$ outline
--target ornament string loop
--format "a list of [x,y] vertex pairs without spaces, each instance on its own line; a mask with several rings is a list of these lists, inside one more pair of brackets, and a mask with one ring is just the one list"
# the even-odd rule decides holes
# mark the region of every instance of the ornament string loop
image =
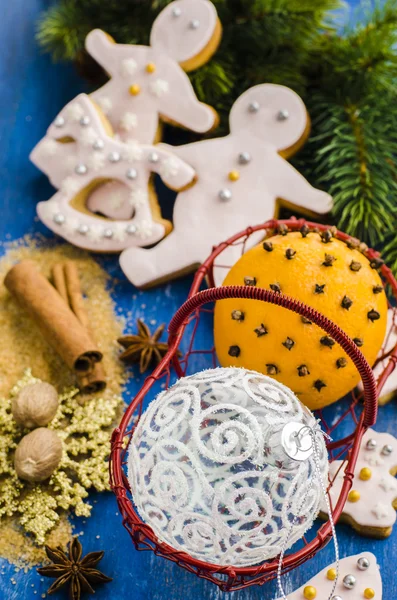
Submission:
[[[321,429],[320,421],[316,420],[315,424],[312,428],[308,425],[304,425],[296,432],[292,434],[298,451],[305,453],[311,451],[314,461],[315,472],[320,482],[328,513],[334,542],[336,575],[330,595],[328,596],[328,600],[332,600],[335,592],[339,577],[339,546],[337,538],[336,531],[326,485],[321,473],[319,451],[316,436],[321,435],[329,441],[333,441],[331,437]],[[306,501],[306,497],[304,497],[295,516],[292,521],[288,534],[283,543],[278,563],[277,576],[278,591],[281,595],[281,600],[288,600],[283,588],[282,581],[282,567],[284,557],[293,528],[300,513]],[[312,440],[310,447],[303,447],[302,442],[303,437],[308,437]],[[312,486],[313,478],[310,483],[308,492]]]

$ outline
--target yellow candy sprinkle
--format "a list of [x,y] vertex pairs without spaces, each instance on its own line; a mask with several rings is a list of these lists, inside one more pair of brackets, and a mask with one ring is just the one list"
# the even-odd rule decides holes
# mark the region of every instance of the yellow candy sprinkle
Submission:
[[360,493],[356,490],[351,490],[348,496],[348,501],[354,503],[359,501],[361,496],[360,497]]
[[151,74],[152,73],[154,73],[156,69],[156,65],[152,62],[151,62],[146,65],[146,71]]
[[315,599],[317,595],[317,591],[315,587],[311,586],[306,586],[303,591],[304,597],[307,600],[313,600]]
[[229,172],[228,176],[229,180],[233,181],[237,181],[240,177],[240,173],[236,170],[232,170],[234,171]]
[[139,94],[141,90],[139,84],[134,84],[129,87],[129,93],[134,96]]
[[365,467],[360,470],[359,478],[364,481],[365,481],[369,480],[372,476],[372,472],[370,468],[366,467]]
[[372,599],[375,597],[375,591],[371,588],[366,588],[364,591],[364,598],[371,600]]
[[336,570],[337,569],[332,568],[327,571],[327,579],[333,581],[335,580],[337,575]]

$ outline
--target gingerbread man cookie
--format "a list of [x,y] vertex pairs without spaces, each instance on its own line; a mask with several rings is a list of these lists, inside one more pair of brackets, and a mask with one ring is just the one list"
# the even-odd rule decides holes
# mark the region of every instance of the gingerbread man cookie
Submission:
[[[379,378],[388,364],[390,359],[390,355],[397,343],[397,317],[396,310],[390,307],[388,311],[387,327],[384,345],[381,350],[378,357],[378,361],[373,369],[375,379]],[[378,401],[380,405],[384,405],[393,399],[397,393],[397,369],[394,370],[387,379],[381,391]],[[361,392],[364,390],[361,382],[359,388]]]
[[[397,500],[397,482],[394,476],[397,474],[397,439],[389,433],[379,433],[369,429],[364,435],[358,457],[353,484],[339,522],[349,523],[360,535],[378,538],[384,538],[389,536],[396,520]],[[330,464],[329,477],[333,484],[329,492],[332,505],[339,497],[345,470],[341,467],[342,461],[335,461]],[[327,511],[324,501],[320,511],[325,515]]]
[[209,60],[220,42],[221,28],[214,5],[208,0],[176,0],[164,8],[153,24],[150,39],[150,46],[116,44],[110,36],[98,29],[90,32],[86,39],[86,50],[108,73],[110,80],[102,87],[92,94],[92,98],[97,102],[109,119],[116,133],[123,139],[135,139],[142,143],[153,143],[156,138],[160,118],[199,133],[205,132],[216,126],[218,119],[214,109],[198,101],[186,72],[195,69]]
[[[197,171],[198,181],[194,186],[177,197],[174,209],[174,231],[162,243],[147,251],[129,250],[122,254],[120,260],[122,269],[131,282],[139,287],[147,287],[192,270],[206,259],[214,246],[238,232],[275,216],[280,198],[304,210],[324,214],[332,208],[332,199],[328,194],[312,187],[284,158],[290,156],[305,139],[308,133],[308,117],[303,100],[290,89],[280,85],[264,84],[249,89],[235,102],[230,115],[230,134],[224,138],[212,139],[177,147],[160,146],[173,152],[193,167]],[[241,247],[234,246],[228,248],[221,260],[232,266],[241,254]],[[251,236],[250,243],[257,243],[263,234]]]
[[[166,184],[173,189],[180,190],[194,180],[194,170],[181,160],[163,149],[134,142],[124,143],[111,137],[111,128],[104,117],[87,95],[81,94],[64,108],[49,128],[45,138],[36,146],[31,155],[31,159],[38,167],[51,176],[51,180],[59,189],[50,200],[38,203],[37,213],[47,227],[73,244],[86,249],[104,252],[117,252],[133,245],[149,245],[157,242],[171,229],[170,223],[162,219],[154,193],[148,186],[151,173],[158,173]],[[96,205],[111,205],[114,216],[112,221],[94,214]]]
[[[344,558],[339,561],[339,577],[331,600],[362,600],[369,599],[382,600],[382,582],[379,568],[376,557],[372,553],[364,552],[357,555]],[[327,567],[302,587],[294,592],[288,595],[288,600],[325,600],[329,599],[337,574],[336,564]]]

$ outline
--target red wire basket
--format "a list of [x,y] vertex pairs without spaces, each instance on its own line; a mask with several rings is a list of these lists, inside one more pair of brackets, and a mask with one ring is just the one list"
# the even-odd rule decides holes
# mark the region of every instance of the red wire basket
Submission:
[[[214,347],[202,349],[205,338],[199,329],[211,327],[213,308],[206,305],[221,299],[237,297],[263,301],[283,307],[307,318],[321,328],[338,343],[352,360],[360,374],[363,384],[363,392],[360,396],[353,392],[344,402],[345,409],[341,417],[330,426],[327,421],[327,410],[318,412],[324,430],[332,435],[344,420],[350,419],[352,431],[343,437],[327,444],[330,462],[344,457],[341,468],[345,468],[344,480],[339,497],[332,507],[333,522],[338,522],[352,484],[354,471],[362,438],[366,430],[376,422],[378,404],[377,399],[386,380],[395,367],[397,360],[397,345],[388,356],[387,366],[376,382],[371,368],[354,342],[335,324],[315,310],[298,301],[279,293],[251,286],[236,286],[214,287],[214,281],[219,279],[232,265],[227,263],[227,259],[234,258],[263,238],[273,233],[284,224],[291,231],[299,230],[305,224],[310,230],[325,231],[327,226],[292,218],[284,221],[272,220],[237,234],[225,242],[216,247],[197,272],[187,300],[174,315],[169,327],[169,349],[163,360],[146,380],[126,411],[118,428],[113,431],[110,464],[110,482],[117,499],[124,526],[128,531],[137,550],[152,550],[155,554],[166,558],[198,576],[213,582],[224,591],[234,591],[256,584],[261,585],[277,576],[278,558],[250,567],[222,566],[203,562],[158,540],[150,526],[142,521],[134,505],[125,471],[126,455],[132,435],[147,402],[153,399],[160,389],[168,388],[175,380],[190,373],[217,365]],[[332,536],[331,523],[327,520],[310,539],[304,537],[300,548],[285,555],[283,562],[283,573],[295,568],[310,558],[329,542]],[[384,283],[389,285],[394,297],[397,298],[397,283],[389,268],[384,265],[379,269]],[[380,253],[368,249],[365,253],[369,261],[378,258]],[[350,239],[348,235],[338,231],[333,234],[344,242]],[[201,289],[205,281],[210,285],[209,289]],[[332,486],[336,475],[329,482],[329,490]],[[226,255],[226,263],[222,260]]]

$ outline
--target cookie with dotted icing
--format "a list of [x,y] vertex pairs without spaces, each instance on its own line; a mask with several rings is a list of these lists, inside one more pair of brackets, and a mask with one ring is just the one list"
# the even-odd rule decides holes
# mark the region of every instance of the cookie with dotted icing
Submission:
[[[167,240],[145,252],[126,251],[121,257],[121,267],[132,283],[143,288],[168,280],[194,269],[206,259],[214,246],[247,227],[271,219],[277,212],[280,199],[296,206],[302,212],[326,213],[332,208],[332,199],[328,194],[312,187],[286,160],[306,138],[308,131],[308,115],[304,104],[300,97],[290,89],[280,85],[265,84],[252,87],[239,97],[232,108],[230,116],[230,134],[225,137],[202,141],[177,147],[161,145],[164,149],[170,150],[193,167],[197,173],[198,181],[192,188],[178,195],[174,209],[174,230]],[[221,256],[224,265],[233,265],[241,254],[241,246],[231,246]],[[250,237],[250,242],[255,243],[261,239],[262,233]]]
[[[378,272],[364,255],[333,236],[330,231],[322,235],[315,232],[289,232],[288,230],[268,238],[262,243],[246,252],[232,268],[224,281],[224,285],[251,285],[279,292],[305,303],[329,318],[353,339],[372,366],[384,339],[387,317],[387,301],[385,292],[375,293],[374,288],[382,283]],[[278,306],[252,300],[231,298],[217,302],[215,307],[214,330],[216,352],[221,366],[237,366],[255,370],[271,376],[290,388],[306,406],[313,410],[329,405],[341,398],[358,384],[360,376],[354,364],[340,346],[320,328],[295,313]]]
[[[393,350],[397,343],[397,320],[396,310],[390,307],[388,311],[387,327],[385,340],[381,350],[377,358],[377,361],[373,369],[375,379],[379,378],[388,364],[390,359],[389,355]],[[395,368],[385,381],[378,400],[380,405],[383,405],[394,399],[397,393],[397,371]],[[360,382],[359,387],[360,391],[363,391],[362,383]]]
[[118,44],[106,33],[97,29],[90,32],[86,39],[86,50],[106,71],[110,79],[106,84],[92,94],[92,98],[98,103],[109,119],[116,133],[123,139],[135,139],[143,143],[153,143],[157,136],[159,120],[167,121],[199,133],[207,132],[218,124],[217,111],[198,100],[186,72],[197,68],[207,62],[216,50],[221,38],[221,27],[214,5],[208,0],[175,0],[163,9],[154,22],[150,37],[150,46]]
[[[52,183],[58,190],[48,201],[40,202],[37,207],[38,216],[48,228],[76,246],[100,252],[118,252],[133,245],[149,245],[157,242],[171,230],[171,224],[162,218],[154,191],[149,185],[151,173],[158,173],[166,185],[175,190],[182,189],[193,181],[195,174],[193,169],[179,158],[162,149],[132,141],[125,143],[111,136],[111,127],[102,113],[86,95],[81,94],[64,108],[51,125],[46,135],[31,153],[31,159],[43,172],[48,174]],[[113,220],[102,217],[97,207],[112,206]]]
[[[341,559],[339,563],[339,576],[333,596],[333,600],[382,600],[382,581],[380,572],[376,557],[372,553],[364,552],[363,553]],[[288,594],[288,600],[324,600],[328,599],[332,590],[333,583],[336,578],[336,564],[328,566],[303,586],[294,592]]]
[[[351,525],[355,531],[366,537],[387,538],[391,533],[396,520],[397,500],[397,482],[395,478],[397,471],[397,440],[393,435],[386,433],[379,433],[370,429],[364,435],[360,449],[351,490],[339,521]],[[330,480],[334,482],[330,489],[330,496],[331,504],[337,500],[342,486],[344,471],[341,467],[342,461],[335,461],[330,464]],[[327,512],[324,502],[321,509],[324,516]]]

